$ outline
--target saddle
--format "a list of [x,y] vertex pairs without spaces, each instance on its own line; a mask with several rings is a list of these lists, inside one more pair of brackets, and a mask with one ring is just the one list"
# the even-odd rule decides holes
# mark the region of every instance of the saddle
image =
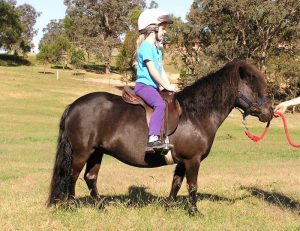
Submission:
[[[167,136],[173,133],[177,127],[182,110],[179,103],[174,97],[175,92],[163,91],[160,94],[162,98],[165,102],[167,106],[164,115],[164,120],[161,133],[161,137]],[[153,111],[153,110],[149,105],[144,102],[142,98],[136,96],[134,90],[128,86],[125,86],[122,93],[122,97],[125,102],[131,104],[137,105],[141,105],[145,110],[147,122],[147,123],[149,127],[150,118]]]

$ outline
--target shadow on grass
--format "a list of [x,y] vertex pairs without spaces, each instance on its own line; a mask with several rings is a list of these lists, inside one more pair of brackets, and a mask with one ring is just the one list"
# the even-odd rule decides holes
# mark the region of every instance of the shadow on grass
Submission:
[[296,201],[295,200],[280,193],[276,192],[271,192],[265,191],[256,187],[251,187],[241,186],[241,189],[247,190],[251,195],[263,200],[264,201],[268,202],[270,204],[275,205],[281,208],[282,209],[288,209],[294,212],[296,212],[300,214],[300,202]]
[[121,91],[123,91],[124,87],[125,86],[115,86],[115,88]]
[[76,72],[72,74],[75,76],[84,76],[86,74],[81,72],[80,72]]
[[31,62],[24,58],[20,56],[14,55],[4,54],[0,54],[0,66],[7,66],[11,67],[18,66],[23,66],[21,65],[30,66],[31,64]]
[[71,70],[73,69],[67,66],[59,65],[54,65],[50,67],[52,68],[51,69],[67,70]]
[[56,74],[54,72],[44,71],[46,72],[40,71],[37,73],[44,74]]
[[[186,210],[188,205],[188,196],[178,196],[176,202],[173,202],[169,205],[166,197],[152,195],[152,194],[146,191],[147,187],[134,186],[130,186],[128,190],[128,195],[121,195],[111,196],[101,195],[99,198],[95,199],[89,196],[74,199],[71,203],[71,208],[78,208],[86,206],[92,206],[98,209],[104,209],[108,205],[119,205],[126,208],[141,208],[146,206],[150,204],[157,204],[165,206],[170,208],[177,208],[181,209]],[[250,196],[246,196],[233,199],[220,196],[212,194],[202,193],[197,193],[197,200],[208,200],[214,202],[228,202],[232,204],[237,201],[242,200]],[[67,206],[70,208],[70,204]]]
[[[91,72],[99,74],[105,74],[105,69],[106,69],[105,65],[88,64],[84,65],[83,64],[83,69],[87,71],[87,72]],[[111,65],[111,70],[110,68],[111,73],[115,73],[118,74],[118,69],[116,67],[112,66]]]

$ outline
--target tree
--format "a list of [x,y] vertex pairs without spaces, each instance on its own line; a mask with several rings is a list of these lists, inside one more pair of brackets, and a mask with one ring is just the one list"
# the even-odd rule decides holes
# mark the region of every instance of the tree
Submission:
[[17,7],[16,6],[16,1],[14,0],[5,0],[6,4],[7,3],[18,13],[19,17],[22,27],[22,33],[18,40],[12,45],[10,46],[9,50],[15,52],[13,53],[18,54],[20,51],[24,54],[31,51],[31,50],[34,46],[32,42],[33,38],[37,33],[38,30],[35,30],[34,27],[37,17],[39,17],[41,13],[36,11],[34,7],[29,4],[24,4]]
[[299,26],[300,8],[299,0],[283,1],[269,0],[263,1],[253,0],[223,0],[219,1],[213,0],[195,0],[191,7],[190,11],[187,18],[187,22],[174,27],[176,36],[171,39],[171,43],[176,50],[181,52],[173,52],[179,55],[184,65],[182,71],[185,74],[183,80],[186,85],[188,81],[198,78],[204,73],[217,68],[227,62],[237,59],[246,59],[258,66],[263,71],[269,71],[267,66],[273,57],[280,56],[286,49],[277,49],[283,46],[290,46],[289,56],[297,50],[295,45],[299,40],[300,30]]
[[208,39],[205,31],[198,28],[194,27],[187,23],[184,23],[180,18],[172,17],[174,22],[167,31],[168,37],[167,48],[165,53],[169,55],[174,65],[181,69],[179,83],[184,86],[188,85],[195,81],[199,77],[204,75],[211,71],[212,69],[211,65],[209,65],[211,57],[208,56],[205,52],[205,47],[208,43]]
[[290,99],[299,96],[300,92],[300,50],[296,53],[290,53],[288,50],[284,49],[286,51],[277,52],[273,54],[270,58],[267,63],[268,67],[268,84],[270,93],[273,93],[275,99],[280,100],[280,101]]
[[16,45],[15,43],[16,51],[18,47],[19,47],[23,53],[30,52],[30,51],[34,46],[32,41],[34,36],[37,34],[38,30],[34,29],[34,26],[36,22],[37,17],[39,17],[41,13],[36,11],[34,7],[29,4],[24,4],[19,6],[16,9],[20,16],[20,20],[22,24],[23,27],[23,31],[20,38],[18,43]]
[[[139,37],[139,32],[136,30],[131,30],[126,33],[126,36],[119,53],[117,57],[117,60],[116,65],[120,72],[124,75],[122,79],[122,80],[126,82],[135,80],[136,76],[136,66],[135,68],[136,62],[136,42],[138,35]],[[127,72],[129,71],[130,73]]]
[[72,30],[73,22],[69,17],[65,17],[65,19],[61,20],[52,20],[47,24],[46,28],[43,29],[44,35],[40,42],[39,46],[40,52],[38,56],[40,61],[41,60],[46,63],[50,63],[63,64],[64,68],[69,63],[75,66],[76,69],[82,66],[85,60],[85,54],[84,50],[77,46],[74,37],[77,33]]
[[44,64],[49,63],[62,64],[64,69],[70,61],[70,53],[71,45],[66,36],[64,35],[60,35],[50,42],[44,43],[40,46],[40,51],[38,55],[37,56],[38,60],[41,60]]
[[[4,0],[4,2],[5,2],[9,4],[10,4],[14,9],[17,3],[17,1],[15,0]],[[2,1],[3,1],[3,0],[2,0]]]
[[[127,83],[129,81],[135,80],[136,76],[136,41],[139,35],[138,28],[138,23],[137,25],[139,15],[140,15],[143,9],[140,7],[136,7],[130,12],[129,17],[130,29],[126,34],[124,42],[123,41],[122,46],[118,55],[116,65],[120,72],[124,75],[122,79]],[[128,72],[129,70],[130,74],[128,76]]]
[[106,73],[109,73],[112,59],[112,49],[120,45],[120,36],[129,29],[128,16],[130,10],[139,5],[145,4],[143,0],[99,0],[65,0],[64,2],[67,7],[67,15],[71,20],[70,28],[73,32],[74,43],[78,46],[86,50],[89,55],[92,54],[98,59],[104,62],[106,67]]
[[0,1],[0,48],[1,48],[5,50],[10,50],[11,46],[16,42],[17,42],[20,37],[23,30],[19,16],[17,12],[15,11],[11,5],[3,1]]
[[284,1],[270,0],[263,1],[255,0],[224,0],[220,1],[196,0],[192,6],[191,10],[188,16],[188,21],[193,28],[202,30],[206,30],[210,40],[209,49],[210,53],[216,60],[226,62],[230,61],[236,58],[249,59],[259,66],[260,69],[265,70],[266,61],[271,52],[281,44],[292,43],[299,29],[300,5],[298,0],[282,0]]
[[85,61],[85,54],[83,50],[79,48],[77,48],[73,46],[70,49],[70,63],[76,68],[82,68],[83,65]]
[[66,67],[70,61],[70,57],[69,53],[71,48],[71,45],[66,36],[62,35],[60,35],[51,43],[53,47],[53,51],[54,57],[53,61],[58,64],[62,64],[64,69]]
[[55,40],[55,38],[61,35],[65,35],[64,21],[62,20],[52,20],[47,24],[46,28],[43,28],[43,33],[44,33],[43,37],[40,41],[39,46],[39,50],[45,44],[50,43]]
[[37,57],[37,60],[41,61],[44,65],[44,75],[46,72],[46,64],[51,63],[52,63],[53,57],[53,46],[50,44],[48,44],[46,43],[39,47],[39,52],[36,57]]

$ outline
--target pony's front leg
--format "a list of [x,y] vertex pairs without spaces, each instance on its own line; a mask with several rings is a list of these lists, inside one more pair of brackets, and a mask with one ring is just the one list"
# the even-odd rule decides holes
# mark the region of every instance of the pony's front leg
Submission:
[[176,199],[177,194],[179,190],[180,189],[184,178],[185,172],[185,167],[183,163],[180,163],[176,166],[175,170],[172,183],[171,190],[167,201],[166,208],[168,209]]
[[200,164],[200,158],[195,157],[195,158],[192,159],[185,162],[186,171],[186,175],[188,187],[188,194],[189,192],[188,201],[188,211],[190,215],[203,215],[198,211],[197,207],[196,202],[197,204],[197,181]]

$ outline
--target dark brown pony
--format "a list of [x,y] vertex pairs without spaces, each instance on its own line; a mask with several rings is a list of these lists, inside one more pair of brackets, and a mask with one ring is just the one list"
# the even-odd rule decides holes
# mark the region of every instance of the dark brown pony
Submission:
[[[75,183],[82,169],[86,165],[84,177],[92,197],[98,198],[97,181],[98,172],[104,154],[110,155],[129,165],[142,168],[152,168],[167,165],[162,155],[145,153],[148,130],[144,109],[138,105],[131,105],[124,102],[120,96],[103,92],[94,92],[79,98],[66,108],[61,118],[56,157],[48,204],[52,205],[67,198],[69,199],[75,197]],[[185,176],[187,180],[189,195],[188,199],[189,203],[188,209],[191,214],[197,213],[196,200],[198,171],[202,160],[206,158],[212,146],[217,130],[235,106],[241,109],[246,113],[258,117],[260,121],[267,122],[272,119],[273,111],[268,101],[264,100],[265,88],[264,76],[254,66],[243,61],[236,61],[227,64],[220,70],[197,81],[192,85],[185,88],[174,95],[180,104],[182,112],[177,129],[168,137],[174,145],[173,158],[177,164],[168,201],[174,201]]]

